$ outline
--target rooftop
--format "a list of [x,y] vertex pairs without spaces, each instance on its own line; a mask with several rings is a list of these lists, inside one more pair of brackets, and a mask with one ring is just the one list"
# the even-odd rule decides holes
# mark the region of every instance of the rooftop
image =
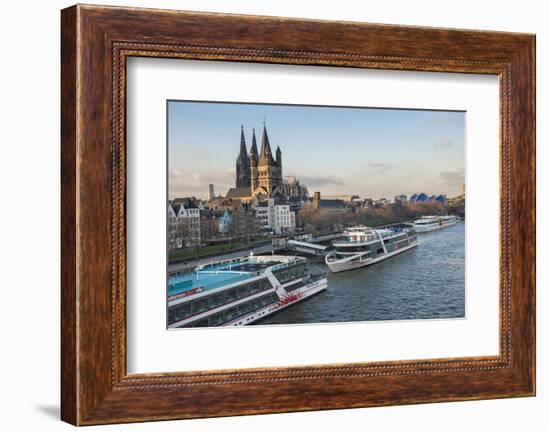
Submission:
[[250,187],[238,187],[234,188],[230,188],[226,194],[226,198],[234,198],[249,197],[250,195]]
[[346,207],[345,203],[341,200],[337,199],[321,199],[319,202],[319,207],[322,208],[346,208]]
[[176,206],[179,210],[180,205],[183,205],[185,209],[194,208],[198,208],[197,206],[197,202],[196,198],[192,197],[188,197],[184,198],[179,198],[173,199],[170,203],[174,209]]

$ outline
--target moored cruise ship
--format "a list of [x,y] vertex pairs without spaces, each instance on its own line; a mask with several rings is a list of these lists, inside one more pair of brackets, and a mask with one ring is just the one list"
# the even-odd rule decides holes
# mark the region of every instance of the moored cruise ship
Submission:
[[428,232],[444,228],[450,226],[455,225],[460,220],[457,216],[451,215],[445,216],[424,216],[416,220],[412,225],[415,232],[420,233]]
[[364,226],[356,226],[345,230],[343,238],[332,242],[335,249],[325,257],[325,262],[332,272],[339,272],[364,267],[381,261],[411,249],[417,245],[417,237],[412,229],[403,228],[381,229],[374,229]]
[[325,274],[309,275],[306,259],[301,256],[251,256],[221,261],[197,267],[192,273],[169,278],[168,305],[168,328],[230,326],[241,326],[250,324],[326,289],[327,281]]

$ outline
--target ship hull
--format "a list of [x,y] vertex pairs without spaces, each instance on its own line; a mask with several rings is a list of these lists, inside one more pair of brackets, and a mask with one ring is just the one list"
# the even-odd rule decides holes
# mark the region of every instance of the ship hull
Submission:
[[222,326],[243,326],[253,324],[278,312],[288,307],[304,300],[316,294],[321,292],[327,288],[328,282],[326,278],[324,278],[314,282],[295,291],[289,296],[287,301],[281,300],[266,307],[227,323]]
[[458,223],[459,219],[453,219],[455,220],[448,221],[441,223],[436,223],[428,225],[422,226],[423,225],[418,226],[418,225],[414,226],[413,224],[414,231],[417,233],[424,233],[433,231],[441,229],[452,226]]
[[232,326],[239,326],[251,324],[289,306],[306,299],[327,288],[327,280],[325,274],[307,274],[307,261],[304,257],[272,255],[229,259],[197,267],[192,274],[174,277],[170,286],[172,293],[168,298],[168,328]]
[[349,260],[342,259],[338,260],[331,260],[329,254],[324,261],[331,271],[336,273],[365,267],[375,264],[392,257],[402,253],[415,247],[419,244],[416,241],[396,250],[368,259],[361,260],[359,257],[357,259]]

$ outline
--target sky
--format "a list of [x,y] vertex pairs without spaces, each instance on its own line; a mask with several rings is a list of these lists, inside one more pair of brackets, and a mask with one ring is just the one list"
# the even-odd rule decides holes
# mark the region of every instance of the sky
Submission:
[[235,164],[240,145],[240,131],[243,124],[248,150],[252,141],[252,128],[256,130],[257,146],[260,151],[264,118],[273,154],[278,144],[282,150],[283,176],[294,176],[308,187],[309,192],[320,191],[322,195],[351,194],[378,199],[384,197],[390,199],[399,194],[411,195],[415,193],[442,194],[452,197],[460,194],[465,177],[465,112],[368,108],[360,107],[327,107],[295,105],[168,101],[168,176],[169,198],[193,196],[206,199],[209,183],[214,184],[215,194],[225,195],[228,189],[235,186]]

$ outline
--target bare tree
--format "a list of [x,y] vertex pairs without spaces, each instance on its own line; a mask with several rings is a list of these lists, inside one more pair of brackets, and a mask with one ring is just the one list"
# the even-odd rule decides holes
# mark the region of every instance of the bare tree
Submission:
[[250,239],[258,235],[258,227],[253,215],[243,210],[237,210],[233,212],[229,226],[229,232],[232,238],[237,239],[245,239],[246,241],[250,241]]
[[219,232],[219,224],[218,219],[205,217],[201,219],[200,225],[201,235],[201,240],[208,240],[213,239],[217,237]]
[[416,218],[425,215],[439,215],[447,213],[450,209],[446,206],[438,202],[427,202],[423,203],[410,203],[405,205],[398,203],[388,204],[380,207],[353,209],[350,207],[349,211],[341,212],[331,212],[325,209],[316,209],[310,206],[305,207],[300,210],[297,215],[297,223],[301,226],[308,232],[315,233],[324,233],[332,230],[336,230],[343,226],[347,226],[361,224],[373,226],[400,222]]

